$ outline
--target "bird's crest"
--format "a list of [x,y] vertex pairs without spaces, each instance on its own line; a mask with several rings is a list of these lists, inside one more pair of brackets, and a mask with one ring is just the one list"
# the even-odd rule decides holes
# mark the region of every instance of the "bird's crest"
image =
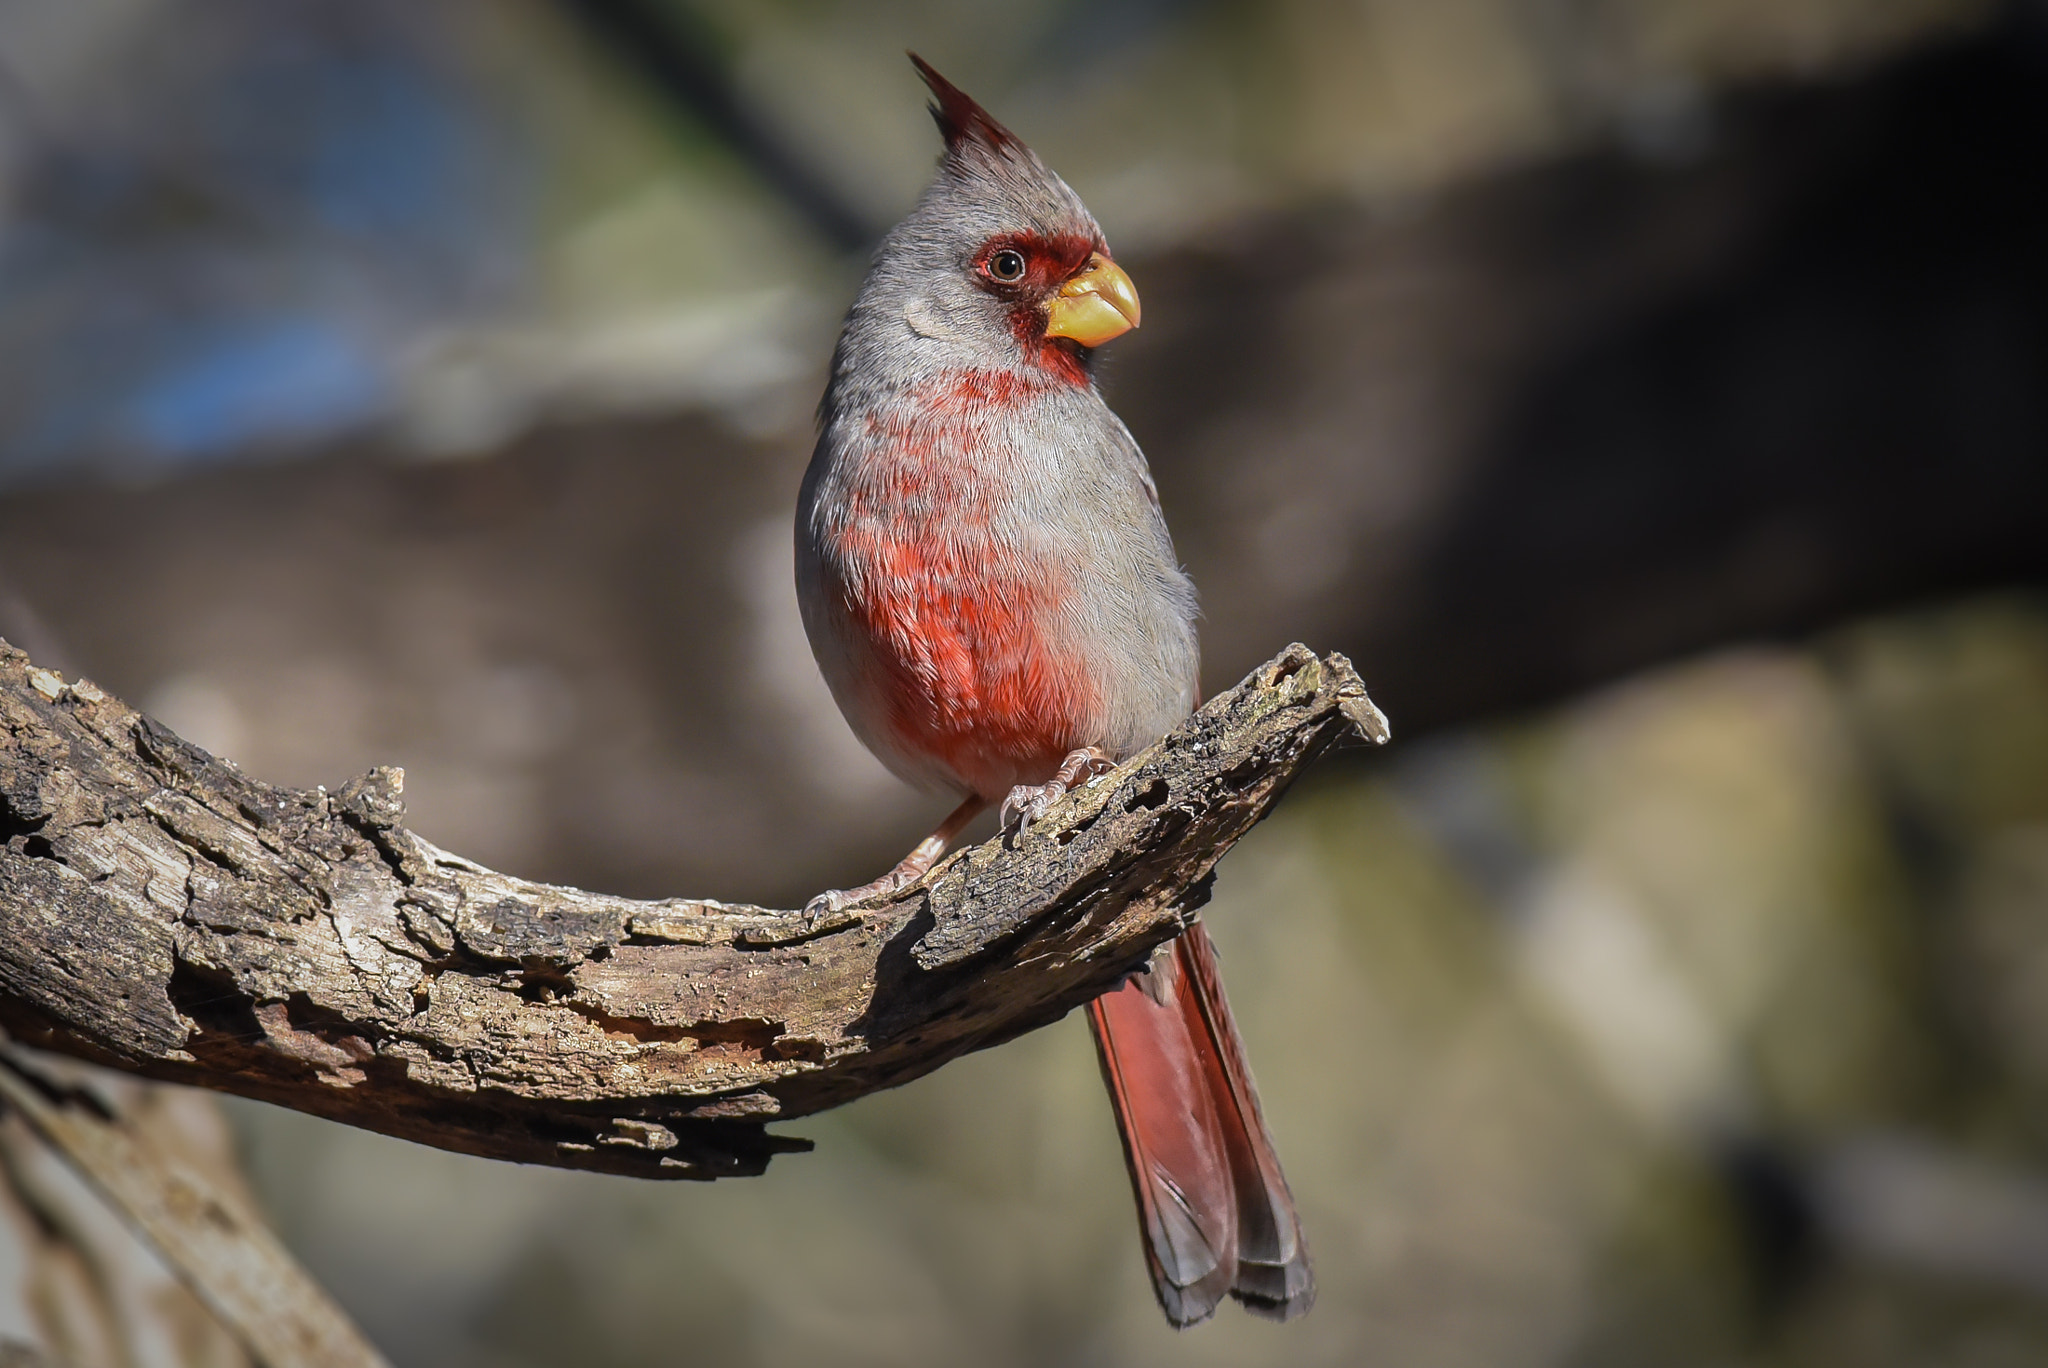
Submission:
[[1030,155],[1028,148],[972,98],[955,86],[914,52],[907,54],[935,98],[930,111],[945,141],[948,156],[960,156],[972,147],[998,156]]

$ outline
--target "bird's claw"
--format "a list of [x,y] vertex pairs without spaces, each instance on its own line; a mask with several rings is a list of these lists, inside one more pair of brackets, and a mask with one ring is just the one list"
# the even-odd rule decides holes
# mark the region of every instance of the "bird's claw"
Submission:
[[1055,780],[1041,785],[1018,785],[1012,789],[999,810],[999,826],[1005,830],[1010,830],[1014,821],[1016,833],[1022,835],[1068,790],[1066,785]]
[[1018,785],[1012,789],[999,810],[999,828],[1010,830],[1014,817],[1016,833],[1021,836],[1057,801],[1076,786],[1115,768],[1115,761],[1101,748],[1092,746],[1070,752],[1049,782],[1039,785]]
[[853,900],[852,894],[859,890],[828,890],[813,897],[804,905],[803,914],[808,926],[815,927],[820,921],[837,913]]
[[909,861],[905,861],[872,882],[852,889],[829,890],[813,897],[805,905],[803,912],[809,927],[815,927],[822,921],[855,904],[896,893],[920,877],[925,870]]

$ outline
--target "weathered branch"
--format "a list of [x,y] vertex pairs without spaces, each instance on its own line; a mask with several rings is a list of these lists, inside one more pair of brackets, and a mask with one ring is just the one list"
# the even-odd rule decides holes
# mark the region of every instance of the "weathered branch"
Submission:
[[808,1143],[766,1133],[765,1121],[810,1113],[922,1075],[950,1059],[1048,1023],[1112,985],[1205,902],[1212,867],[1313,757],[1347,734],[1383,741],[1386,727],[1346,659],[1293,646],[1129,764],[1064,800],[1022,839],[995,840],[957,853],[911,890],[825,918],[698,900],[635,901],[518,880],[444,852],[402,827],[401,771],[378,769],[335,792],[285,790],[254,781],[83,681],[68,683],[0,642],[0,1023],[23,1040],[154,1078],[230,1091],[447,1149],[512,1160],[651,1177],[700,1178],[759,1173],[772,1154]]
[[0,1103],[17,1114],[132,1226],[257,1362],[268,1368],[389,1368],[386,1361],[242,1200],[195,1164],[150,1141],[89,1088],[67,1086],[29,1067],[11,1052],[0,1052]]

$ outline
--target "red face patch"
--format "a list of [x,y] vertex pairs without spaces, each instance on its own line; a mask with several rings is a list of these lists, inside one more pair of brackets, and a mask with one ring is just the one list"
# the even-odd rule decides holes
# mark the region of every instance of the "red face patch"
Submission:
[[1098,237],[1076,233],[1049,235],[1021,231],[990,238],[976,254],[971,271],[978,286],[1009,304],[1009,320],[1014,335],[1044,368],[1068,383],[1083,384],[1088,374],[1082,359],[1084,349],[1068,339],[1046,337],[1046,304],[1065,282],[1084,269],[1094,253],[1107,249]]

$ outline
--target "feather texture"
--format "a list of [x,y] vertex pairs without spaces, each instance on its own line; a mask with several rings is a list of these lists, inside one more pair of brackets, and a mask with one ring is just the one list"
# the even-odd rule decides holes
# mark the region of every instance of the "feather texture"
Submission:
[[1139,1213],[1147,1263],[1160,1305],[1171,1322],[1181,1328],[1208,1319],[1227,1294],[1256,1314],[1283,1321],[1306,1313],[1315,1299],[1312,1269],[1292,1199],[1263,1119],[1242,1045],[1227,1005],[1209,936],[1199,922],[1182,935],[1155,967],[1090,1005],[1090,1022],[1115,1111]]
[[[947,145],[931,187],[880,247],[842,329],[796,516],[796,577],[805,626],[822,673],[857,736],[900,777],[965,799],[956,815],[1051,779],[1069,753],[1092,747],[1121,762],[1148,745],[1196,706],[1198,666],[1195,592],[1179,566],[1142,452],[1094,386],[1090,350],[1048,329],[1048,301],[1108,249],[1100,228],[1071,189],[973,101],[920,61]],[[1154,1285],[1172,1322],[1192,1325],[1232,1294],[1263,1315],[1299,1315],[1313,1297],[1306,1253],[1203,929],[1194,926],[1145,982],[1108,995],[1090,1009],[1131,1167]],[[923,871],[957,828],[946,827],[870,890]]]

